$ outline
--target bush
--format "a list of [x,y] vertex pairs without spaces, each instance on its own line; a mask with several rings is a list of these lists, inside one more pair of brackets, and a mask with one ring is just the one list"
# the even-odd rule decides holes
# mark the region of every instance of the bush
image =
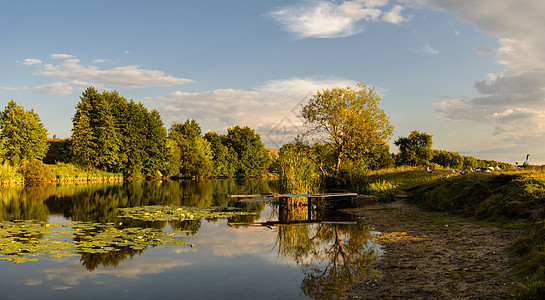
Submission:
[[36,160],[28,161],[23,163],[20,170],[24,178],[25,183],[53,182],[56,180],[55,176],[47,165],[45,165],[42,161]]
[[398,186],[394,184],[392,184],[388,182],[379,180],[375,182],[371,183],[367,186],[367,192],[371,194],[379,196],[379,198],[383,201],[390,201],[394,199]]

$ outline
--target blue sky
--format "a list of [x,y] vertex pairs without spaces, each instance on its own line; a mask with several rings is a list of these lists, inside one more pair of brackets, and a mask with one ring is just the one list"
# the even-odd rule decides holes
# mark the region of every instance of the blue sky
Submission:
[[434,147],[477,157],[514,163],[523,161],[526,153],[531,153],[531,163],[545,163],[545,51],[545,7],[541,0],[363,0],[341,1],[159,1],[0,1],[0,100],[6,104],[11,99],[38,113],[52,136],[69,137],[76,105],[83,90],[91,84],[100,90],[117,90],[125,97],[159,110],[167,127],[173,122],[194,118],[204,130],[223,132],[227,126],[247,125],[257,130],[268,147],[277,147],[291,139],[303,121],[298,116],[299,108],[313,93],[324,88],[354,86],[358,82],[374,85],[382,100],[380,104],[396,129],[392,141],[417,129],[433,135]]

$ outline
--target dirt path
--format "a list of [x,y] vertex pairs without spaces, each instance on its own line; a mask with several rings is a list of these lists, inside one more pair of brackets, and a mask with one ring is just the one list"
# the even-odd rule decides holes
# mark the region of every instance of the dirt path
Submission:
[[479,226],[456,217],[424,211],[400,201],[384,204],[377,203],[368,198],[359,200],[366,203],[360,208],[346,209],[347,212],[364,217],[378,231],[382,233],[379,237],[385,248],[385,253],[375,266],[383,276],[354,284],[346,293],[348,299],[404,298],[415,299],[498,299],[511,298],[507,291],[514,285],[511,275],[513,271],[506,248],[510,244],[520,235],[522,231],[509,231],[496,228]]

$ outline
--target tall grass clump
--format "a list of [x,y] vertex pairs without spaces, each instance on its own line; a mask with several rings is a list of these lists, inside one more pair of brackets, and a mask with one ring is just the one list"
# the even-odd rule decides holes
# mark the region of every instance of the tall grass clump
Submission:
[[52,165],[48,165],[54,175],[56,179],[57,183],[84,182],[93,181],[106,181],[119,180],[124,176],[120,173],[113,173],[100,170],[88,167],[83,167],[72,164],[58,163]]
[[378,196],[383,201],[390,201],[394,199],[395,197],[396,192],[398,188],[398,185],[394,184],[381,180],[374,182],[368,184],[366,189],[367,193]]
[[348,160],[343,163],[340,169],[336,179],[337,183],[335,184],[339,187],[343,187],[353,192],[360,193],[365,193],[367,188],[368,167],[364,160]]
[[12,184],[18,182],[23,182],[24,179],[22,174],[18,172],[18,167],[12,165],[8,163],[4,162],[4,163],[0,165],[0,183],[3,184]]
[[280,150],[278,163],[279,179],[281,189],[285,192],[292,193],[315,193],[319,192],[321,187],[322,177],[317,165],[310,159],[306,152],[302,150],[302,146],[295,144],[285,144]]

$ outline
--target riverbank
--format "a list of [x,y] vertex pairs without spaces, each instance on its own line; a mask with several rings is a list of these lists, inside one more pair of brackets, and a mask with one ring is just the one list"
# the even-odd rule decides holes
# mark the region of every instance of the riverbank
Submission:
[[442,213],[425,211],[400,200],[388,203],[382,203],[361,197],[357,201],[363,206],[349,209],[343,211],[365,218],[380,234],[376,237],[385,248],[385,253],[375,265],[381,276],[377,278],[371,278],[353,285],[347,292],[347,299],[405,298],[410,299],[475,299],[490,298],[495,299],[512,298],[510,292],[515,288],[514,267],[510,262],[509,246],[518,238],[524,234],[523,230],[506,230],[490,226],[481,226],[458,217]]
[[[434,289],[428,285],[443,286],[438,282],[443,282],[447,275],[453,278],[459,275],[459,281],[446,281],[452,290],[449,294],[438,288],[438,295],[460,298],[457,294],[473,290],[479,291],[466,297],[473,298],[482,292],[484,297],[493,290],[480,290],[481,285],[494,286],[504,293],[513,294],[518,298],[532,299],[542,297],[545,293],[545,200],[545,173],[540,167],[522,170],[502,172],[461,174],[455,173],[446,176],[443,171],[429,173],[424,170],[386,170],[369,175],[372,181],[379,180],[397,185],[397,193],[404,190],[408,192],[405,202],[388,203],[389,198],[379,194],[378,201],[368,196],[359,198],[360,204],[366,204],[350,212],[369,219],[378,230],[390,234],[405,232],[407,236],[419,238],[415,240],[400,238],[401,243],[384,242],[393,254],[387,253],[383,262],[389,276],[385,285],[395,282],[391,287],[398,291],[400,286],[416,288],[423,286],[429,286],[415,298],[428,298]],[[413,266],[419,271],[408,275],[403,273],[403,261],[396,261],[400,257],[414,257],[406,260],[409,267],[424,256],[422,265]],[[488,264],[488,257],[482,258],[483,253],[501,254],[506,257]],[[476,283],[465,288],[460,283],[470,276],[477,276]],[[487,272],[505,281],[485,282]],[[394,296],[390,290],[382,290],[386,296]],[[440,257],[448,258],[438,263],[432,263]],[[431,273],[429,277],[424,276],[429,269]],[[415,243],[411,247],[404,243]],[[397,281],[400,276],[406,280]],[[502,286],[511,288],[504,290]],[[472,268],[479,265],[479,269]]]

